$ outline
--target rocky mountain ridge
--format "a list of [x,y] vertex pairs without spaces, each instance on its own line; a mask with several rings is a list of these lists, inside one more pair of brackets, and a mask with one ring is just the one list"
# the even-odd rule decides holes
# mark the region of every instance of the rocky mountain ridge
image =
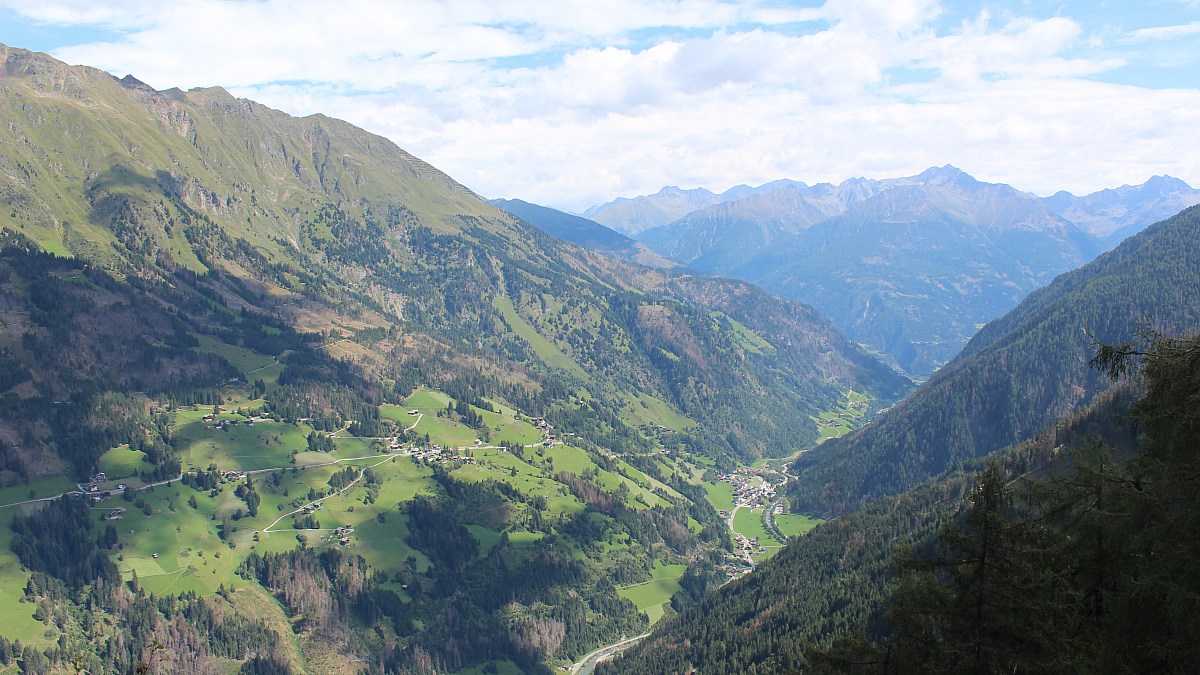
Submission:
[[[911,374],[926,377],[955,354],[979,326],[1011,309],[1025,294],[1091,259],[1123,237],[1200,200],[1200,192],[1175,179],[1160,177],[1140,186],[1100,192],[1079,199],[1063,192],[1044,200],[1006,185],[983,182],[948,164],[913,176],[880,180],[853,178],[838,184],[809,185],[788,181],[763,186],[751,195],[698,208],[667,225],[640,231],[635,237],[663,255],[701,273],[745,279],[787,298],[812,304],[826,314],[851,338],[868,346]],[[626,201],[649,209],[657,202],[654,196]]]

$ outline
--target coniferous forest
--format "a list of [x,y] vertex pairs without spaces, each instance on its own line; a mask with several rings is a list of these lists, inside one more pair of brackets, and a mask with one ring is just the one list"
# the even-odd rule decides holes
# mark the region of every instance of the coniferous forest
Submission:
[[[911,328],[927,306],[974,336],[952,360],[940,338],[921,343],[919,382],[887,351],[851,340],[815,308],[734,279],[707,276],[590,220],[511,200],[506,212],[386,138],[320,114],[300,118],[213,87],[182,92],[0,44],[0,673],[428,675],[446,673],[1188,673],[1200,659],[1200,471],[1200,192],[1167,177],[1089,198],[1041,198],[946,167],[903,179],[806,186],[791,180],[727,191],[770,207],[752,218],[711,192],[674,189],[605,205],[637,222],[713,208],[708,241],[674,242],[688,248],[755,236],[771,255],[791,256],[776,236],[818,221],[785,222],[787,213],[834,219],[862,235],[804,253],[842,270],[835,257],[891,226],[891,256],[852,252],[880,287],[860,313],[898,344],[910,339],[876,320],[903,306]],[[916,287],[884,278],[900,261],[929,263],[904,273],[967,303],[978,288],[1003,287],[1007,310],[902,299]],[[994,239],[1028,256],[983,268],[964,254]],[[932,257],[917,232],[933,223],[962,228]],[[1016,267],[1045,285],[1030,293],[1000,272]],[[1132,237],[1107,243],[1063,215]],[[1039,247],[1048,241],[1070,244],[1070,257]]]
[[1092,368],[1120,382],[1085,412],[1069,417],[1028,443],[952,471],[898,497],[883,499],[807,535],[767,567],[680,616],[602,672],[677,672],[690,663],[703,672],[952,673],[1030,672],[1045,673],[1188,672],[1193,661],[1196,632],[1195,536],[1197,398],[1200,394],[1200,335],[1176,340],[1148,330],[1129,343],[1097,346]]

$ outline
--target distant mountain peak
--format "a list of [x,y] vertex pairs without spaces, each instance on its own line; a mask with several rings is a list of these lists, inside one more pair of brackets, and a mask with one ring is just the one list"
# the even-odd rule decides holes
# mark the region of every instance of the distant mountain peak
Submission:
[[929,185],[970,184],[978,184],[980,181],[958,168],[950,164],[939,167],[931,167],[915,177],[915,179]]
[[1141,187],[1142,194],[1163,194],[1181,191],[1186,191],[1194,189],[1183,180],[1164,174],[1150,177]]
[[1184,181],[1168,175],[1151,176],[1141,185],[1126,185],[1102,190],[1078,197],[1063,190],[1042,200],[1049,208],[1095,235],[1105,238],[1110,247],[1151,224],[1167,218],[1187,207],[1200,202],[1200,192]]
[[940,167],[930,167],[923,172],[917,177],[924,178],[930,178],[940,176],[954,176],[965,175],[965,172],[951,164],[948,163]]
[[156,91],[152,87],[138,79],[131,74],[128,74],[117,81],[124,87],[128,88],[154,92]]

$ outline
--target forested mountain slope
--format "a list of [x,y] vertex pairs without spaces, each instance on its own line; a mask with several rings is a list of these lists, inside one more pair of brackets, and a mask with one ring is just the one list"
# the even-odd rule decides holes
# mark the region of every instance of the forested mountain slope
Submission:
[[[67,66],[45,56],[4,47],[5,69],[0,84],[0,165],[6,176],[0,226],[53,253],[77,256],[153,293],[191,288],[233,308],[276,317],[299,331],[354,338],[359,347],[333,349],[387,380],[405,363],[456,376],[481,375],[532,388],[543,377],[586,390],[619,415],[644,393],[693,420],[712,420],[723,428],[700,445],[749,456],[801,447],[817,437],[811,417],[852,387],[895,394],[904,388],[902,379],[871,362],[812,310],[774,301],[749,287],[659,272],[615,261],[562,243],[484,203],[450,178],[384,139],[320,115],[298,119],[214,89],[156,92],[130,77],[119,81],[100,70]],[[187,318],[198,326],[214,321],[204,311]]]
[[1111,384],[1087,365],[1093,338],[1114,343],[1134,334],[1144,321],[1172,335],[1200,328],[1200,227],[1200,209],[1193,207],[1142,232],[1108,253],[1031,294],[1016,309],[982,329],[957,358],[934,375],[918,391],[867,426],[843,438],[831,440],[801,457],[795,464],[794,498],[801,507],[831,514],[852,510],[882,495],[897,494],[959,462],[982,456],[1026,439],[1061,416],[1088,402]]
[[812,673],[879,672],[961,673],[966,672],[1189,672],[1200,654],[1196,575],[1190,573],[1200,552],[1195,452],[1200,423],[1197,406],[1200,383],[1200,335],[1168,336],[1146,330],[1127,343],[1100,347],[1094,363],[1111,378],[1133,374],[1142,381],[1144,392],[1128,414],[1141,447],[1132,455],[1117,453],[1099,437],[1089,439],[1072,468],[1044,478],[1016,480],[992,457],[959,512],[945,520],[933,545],[897,554],[899,579],[886,602],[886,626],[810,653]]
[[135,79],[63,64],[43,55],[3,46],[0,84],[0,518],[0,596],[0,666],[19,659],[27,670],[79,667],[92,672],[128,672],[153,662],[161,672],[352,672],[360,663],[379,671],[505,668],[544,673],[622,635],[643,631],[663,600],[638,605],[619,591],[667,574],[703,569],[728,546],[728,532],[706,497],[705,479],[743,459],[790,453],[816,442],[818,414],[839,406],[851,388],[882,403],[901,396],[911,383],[855,347],[816,311],[744,284],[648,268],[578,248],[501,211],[389,141],[321,115],[298,119],[214,89],[154,91]]
[[[856,634],[880,634],[884,601],[895,585],[895,554],[907,548],[926,550],[940,527],[962,509],[984,462],[976,460],[947,471],[902,494],[882,498],[858,510],[821,525],[790,543],[786,549],[743,579],[732,582],[657,628],[652,635],[620,658],[599,668],[600,673],[734,673],[761,674],[806,671],[810,649]],[[1035,439],[1000,454],[1007,478],[1069,471],[1077,452],[1085,452],[1100,439],[1108,440],[1117,456],[1130,456],[1138,448],[1125,422],[1136,392],[1133,386],[1121,386],[1100,396],[1090,408],[1063,419]]]

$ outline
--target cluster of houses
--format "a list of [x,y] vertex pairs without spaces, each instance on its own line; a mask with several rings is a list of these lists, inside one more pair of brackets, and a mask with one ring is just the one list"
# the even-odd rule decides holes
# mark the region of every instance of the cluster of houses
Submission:
[[452,461],[461,461],[469,463],[475,462],[475,458],[457,454],[452,450],[434,446],[428,448],[418,449],[414,449],[410,454],[414,461],[443,464]]
[[317,510],[323,509],[323,503],[319,501],[303,506],[303,512],[306,514],[310,514]]
[[558,439],[557,435],[553,433],[554,426],[550,424],[542,417],[535,417],[532,420],[534,426],[543,433],[543,445],[546,447],[553,447]]
[[749,573],[753,568],[745,559],[733,556],[727,556],[723,563],[715,565],[714,569],[725,574],[727,580],[734,580]]
[[823,418],[816,421],[818,427],[831,428],[836,428],[841,426],[840,420],[832,419],[825,419]]
[[[228,431],[228,428],[232,426],[236,426],[242,422],[236,419],[223,419],[214,421],[214,416],[211,414],[206,414],[202,419],[206,422],[215,422],[211,425],[211,429]],[[246,426],[253,427],[255,423],[255,419],[248,419],[244,421]]]
[[348,546],[351,542],[350,536],[356,529],[352,526],[339,526],[333,530],[330,540],[336,539],[340,546]]
[[855,412],[841,411],[834,413],[835,417],[831,419],[817,419],[818,427],[837,428],[844,424],[848,424],[853,427],[857,418],[861,416],[866,410],[868,403],[864,400],[847,402],[847,407],[851,408]]
[[108,480],[105,472],[99,472],[93,476],[91,481],[85,484],[77,484],[78,491],[91,497],[93,502],[100,502],[109,499],[119,492],[123,492],[126,488],[126,484],[118,484],[113,488],[102,488],[99,484]]
[[748,508],[757,508],[774,500],[776,493],[776,486],[758,476],[762,470],[750,468],[740,468],[733,474],[723,474],[719,476],[719,480],[732,484],[735,489],[733,497],[736,505]]
[[760,546],[757,538],[747,537],[735,532],[734,541],[735,550],[740,552],[744,561],[751,561],[753,554],[760,554],[765,552],[764,548]]

